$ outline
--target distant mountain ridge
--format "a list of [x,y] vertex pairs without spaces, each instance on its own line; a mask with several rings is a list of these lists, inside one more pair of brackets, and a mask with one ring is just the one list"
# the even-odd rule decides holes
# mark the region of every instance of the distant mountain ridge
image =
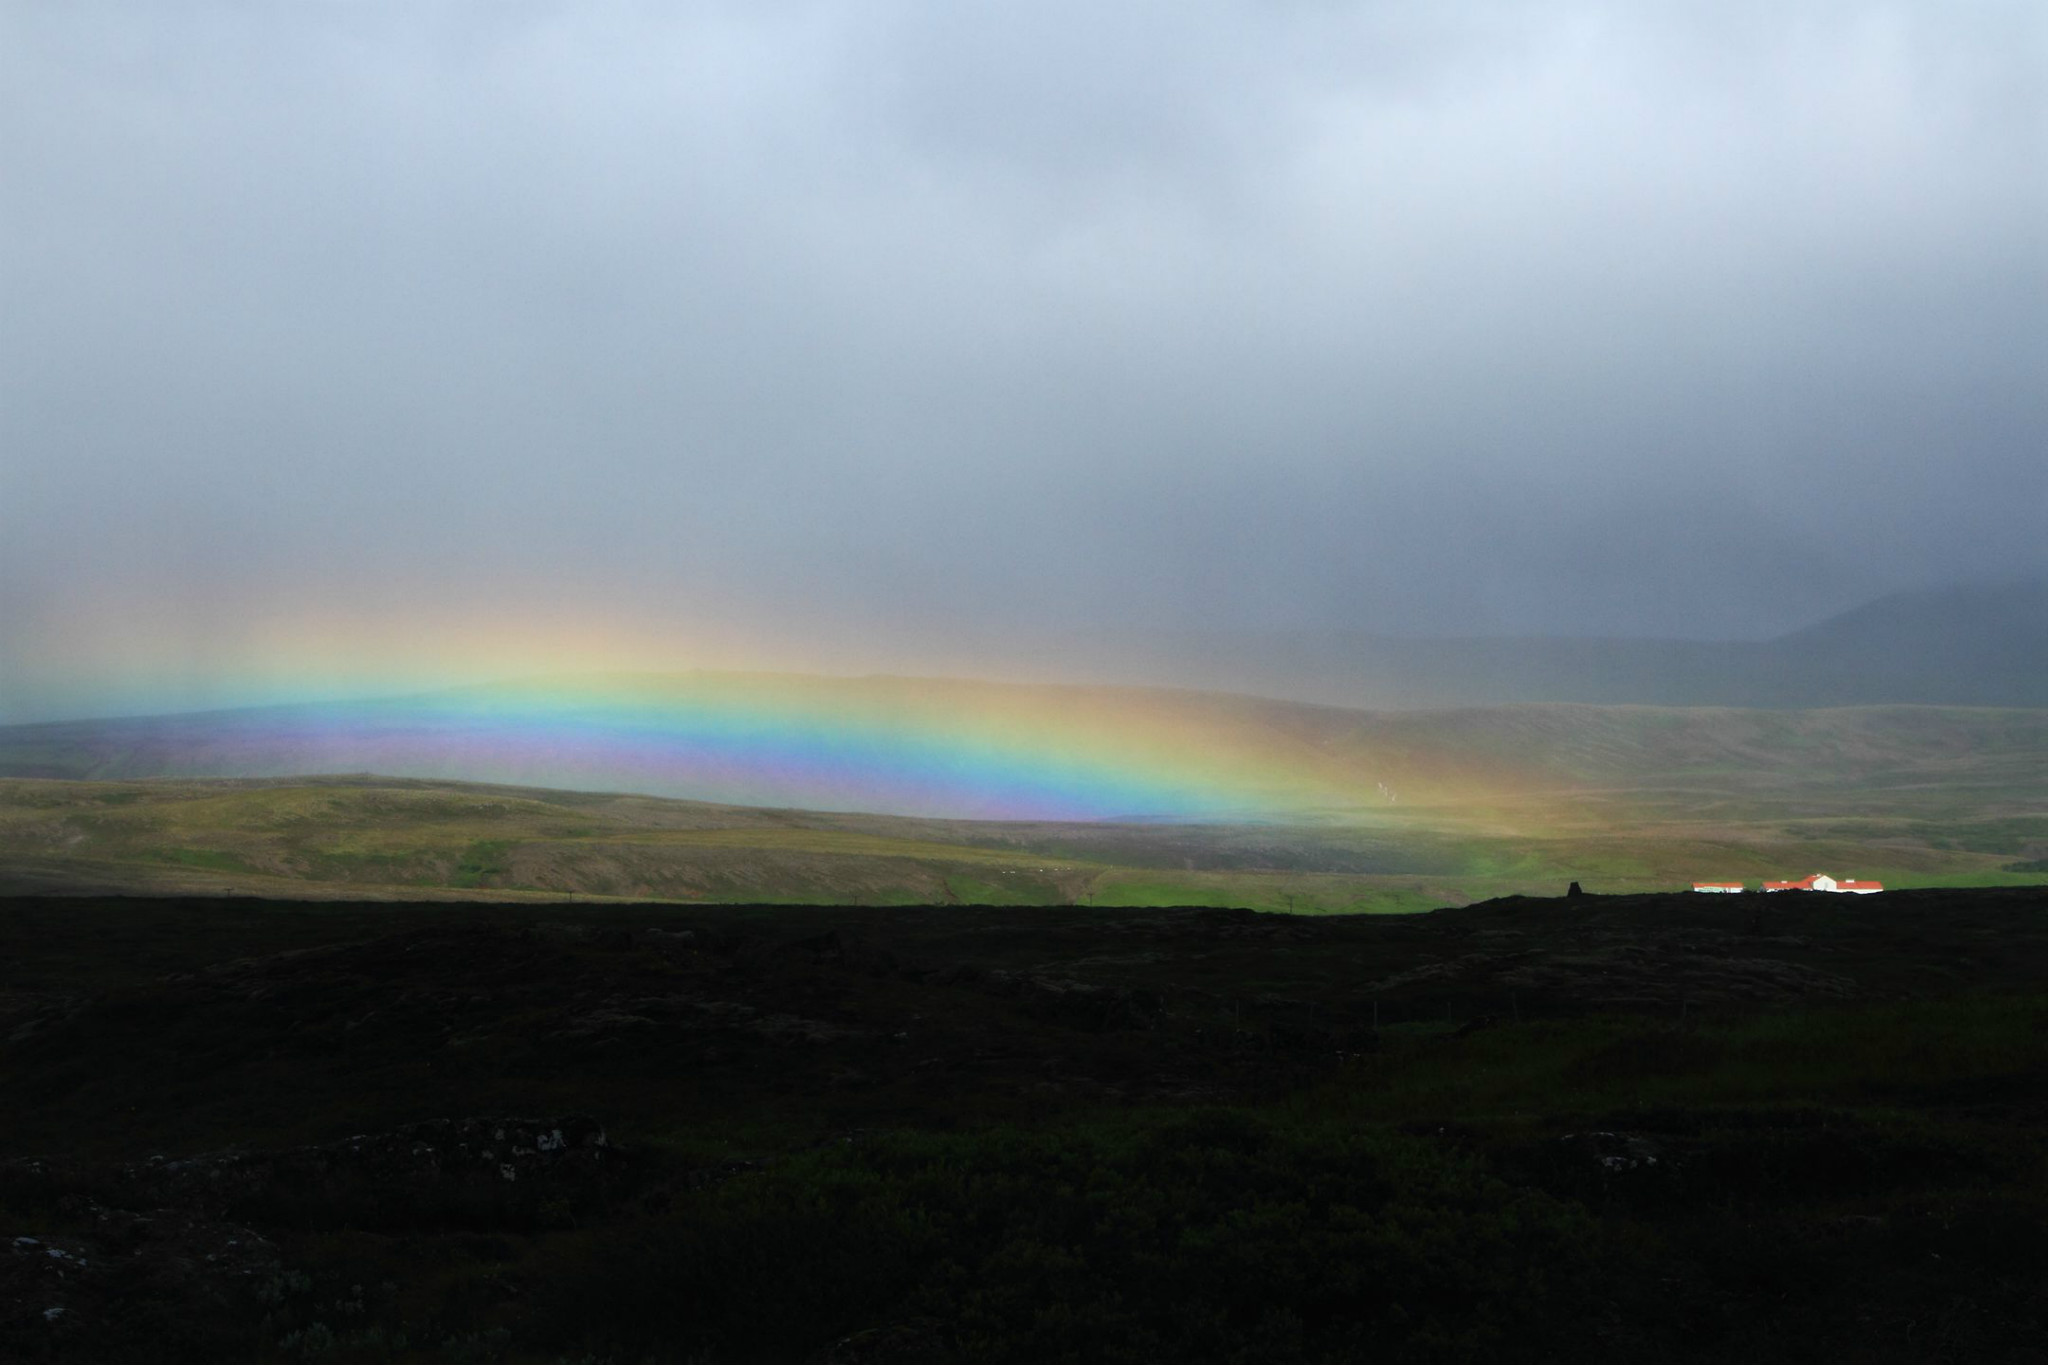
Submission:
[[1340,706],[1405,709],[1564,703],[1790,709],[1891,704],[2048,707],[2048,580],[1990,587],[1958,587],[1892,594],[1770,641],[1742,642],[1568,637],[1416,638],[1353,632],[1161,632],[1090,636],[1067,643],[1067,653],[1091,660],[1088,681],[1180,685]]

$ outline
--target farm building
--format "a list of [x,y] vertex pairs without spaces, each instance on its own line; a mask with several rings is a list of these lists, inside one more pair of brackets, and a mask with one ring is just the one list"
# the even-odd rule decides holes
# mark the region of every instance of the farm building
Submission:
[[1832,892],[1836,890],[1837,881],[1823,873],[1815,873],[1801,879],[1785,881],[1764,881],[1762,889],[1766,892],[1795,891],[1795,890]]
[[1730,894],[1741,893],[1746,889],[1742,882],[1697,882],[1692,885],[1692,890],[1697,893],[1717,893]]
[[1764,881],[1762,889],[1766,892],[1792,891],[1796,890],[1833,892],[1836,888],[1836,880],[1822,873],[1814,873],[1802,879],[1783,881]]
[[1815,873],[1805,878],[1793,881],[1764,881],[1762,889],[1767,892],[1792,891],[1797,890],[1859,894],[1869,894],[1883,891],[1882,883],[1849,879],[1838,880],[1821,873]]

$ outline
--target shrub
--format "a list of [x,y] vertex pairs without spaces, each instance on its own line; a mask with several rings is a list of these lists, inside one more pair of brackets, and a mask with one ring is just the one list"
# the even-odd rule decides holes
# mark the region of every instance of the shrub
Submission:
[[699,1192],[569,1287],[588,1343],[628,1356],[648,1350],[706,1350],[722,1360],[796,1359],[854,1331],[916,1321],[943,1355],[994,1361],[1215,1361],[1482,1360],[1566,1334],[1591,1293],[1590,1226],[1576,1207],[1496,1181],[1471,1161],[1396,1135],[1211,1111],[1135,1126],[961,1136],[899,1135],[809,1156]]

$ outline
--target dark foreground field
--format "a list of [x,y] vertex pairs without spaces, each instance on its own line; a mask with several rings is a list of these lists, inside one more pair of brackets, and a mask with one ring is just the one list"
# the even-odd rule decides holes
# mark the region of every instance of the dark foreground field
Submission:
[[934,1362],[939,1361],[2041,1361],[2048,1322],[2048,891],[1994,890],[1843,896],[1655,896],[1497,901],[1415,917],[1304,919],[1215,910],[685,908],[29,898],[0,902],[0,1359],[90,1361]]

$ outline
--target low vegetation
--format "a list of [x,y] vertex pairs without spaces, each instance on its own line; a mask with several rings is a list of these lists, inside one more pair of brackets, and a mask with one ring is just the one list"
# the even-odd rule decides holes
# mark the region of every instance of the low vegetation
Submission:
[[1761,880],[1827,870],[1901,886],[2038,884],[2048,828],[2030,789],[1991,784],[1965,810],[1909,781],[1882,797],[1856,789],[1822,801],[1726,790],[1594,792],[1456,807],[1409,806],[1339,822],[1242,825],[992,823],[758,809],[629,796],[357,776],[353,778],[96,781],[0,779],[0,890],[150,893],[661,900],[690,903],[1208,905],[1306,913],[1403,913],[1504,895],[1554,892],[1572,881],[1611,892],[1673,889],[1700,878]]
[[2048,1180],[2039,1097],[2048,1078],[2048,895],[2016,890],[1885,895],[1516,899],[1417,916],[1304,918],[1208,909],[717,907],[55,899],[0,902],[0,1356],[53,1361],[917,1362],[936,1361],[2034,1360],[2048,1300]]

